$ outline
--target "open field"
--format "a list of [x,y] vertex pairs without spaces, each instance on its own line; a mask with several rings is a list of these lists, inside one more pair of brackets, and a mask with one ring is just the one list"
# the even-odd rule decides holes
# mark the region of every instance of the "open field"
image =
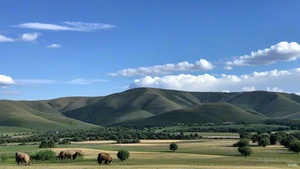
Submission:
[[[99,152],[109,152],[114,160],[112,164],[108,166],[102,165],[103,168],[160,168],[167,168],[178,169],[184,168],[188,169],[197,168],[218,169],[216,168],[229,169],[240,168],[241,165],[243,168],[256,169],[294,168],[299,166],[298,162],[299,155],[291,153],[285,148],[280,145],[270,146],[264,148],[254,145],[250,145],[254,153],[249,157],[244,157],[239,154],[236,147],[232,147],[232,144],[236,142],[236,139],[201,139],[199,140],[142,140],[141,143],[133,144],[117,144],[113,141],[98,141],[73,143],[70,145],[57,145],[57,147],[52,149],[54,151],[58,154],[62,149],[79,149],[83,151],[85,155],[79,158],[74,161],[68,160],[62,162],[58,160],[46,161],[35,161],[33,166],[29,168],[44,168],[48,169],[53,168],[62,168],[66,169],[70,168],[99,168],[99,166],[96,159]],[[9,157],[6,161],[1,161],[1,168],[9,169],[12,168],[19,168],[14,161],[13,156],[16,151],[23,151],[32,154],[41,150],[37,145],[31,145],[29,146],[1,146],[0,151],[1,155],[5,155]],[[130,153],[130,158],[122,162],[116,156],[117,152],[122,149],[127,149]],[[175,152],[168,151],[168,147],[171,142],[177,142],[179,149]]]

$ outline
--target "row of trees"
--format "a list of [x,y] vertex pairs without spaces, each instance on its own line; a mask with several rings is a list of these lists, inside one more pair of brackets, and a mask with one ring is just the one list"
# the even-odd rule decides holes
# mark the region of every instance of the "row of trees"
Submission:
[[153,139],[158,139],[162,140],[167,139],[196,139],[203,138],[196,133],[185,134],[182,132],[170,131],[166,130],[157,132],[153,129],[138,129],[126,128],[113,127],[109,128],[102,128],[94,129],[86,131],[81,130],[75,131],[48,132],[41,132],[30,136],[18,137],[0,137],[0,145],[8,143],[23,143],[36,142],[47,141],[51,140],[57,143],[62,144],[66,144],[70,141],[78,142],[81,141],[104,140],[118,140],[123,141],[130,140]]
[[261,146],[265,147],[269,145],[274,145],[278,143],[284,146],[289,150],[294,152],[298,154],[300,151],[300,133],[294,133],[288,134],[284,132],[268,133],[261,133],[253,134],[253,135],[249,132],[244,132],[240,133],[240,139],[237,143],[233,144],[234,147],[238,147],[238,151],[243,155],[247,157],[248,156],[252,154],[252,150],[249,146],[249,140],[252,140],[253,143],[258,143],[258,146]]

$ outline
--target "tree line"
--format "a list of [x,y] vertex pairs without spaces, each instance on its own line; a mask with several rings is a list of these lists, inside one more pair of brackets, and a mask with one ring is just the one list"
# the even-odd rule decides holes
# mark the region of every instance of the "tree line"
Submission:
[[279,143],[280,144],[287,148],[289,151],[293,151],[295,153],[299,154],[300,150],[300,132],[291,133],[289,134],[284,132],[266,133],[257,132],[256,134],[253,134],[249,132],[241,132],[240,135],[240,140],[232,145],[235,147],[238,147],[238,151],[243,155],[247,157],[248,156],[252,154],[252,151],[249,145],[251,144],[249,142],[251,139],[252,143],[257,143],[258,146],[267,147],[265,146],[271,145],[275,145]]
[[115,140],[121,143],[132,142],[130,141],[137,142],[141,139],[158,139],[162,140],[167,139],[196,139],[203,138],[196,133],[184,134],[184,132],[180,132],[165,130],[156,133],[156,128],[135,128],[113,127],[106,128],[100,128],[88,130],[66,131],[39,132],[30,133],[26,136],[21,137],[7,136],[0,136],[0,145],[4,145],[7,143],[19,143],[24,144],[32,142],[40,142],[44,141],[45,145],[46,145],[45,141],[52,141],[59,144],[69,144],[70,141],[77,142],[83,141],[106,140]]

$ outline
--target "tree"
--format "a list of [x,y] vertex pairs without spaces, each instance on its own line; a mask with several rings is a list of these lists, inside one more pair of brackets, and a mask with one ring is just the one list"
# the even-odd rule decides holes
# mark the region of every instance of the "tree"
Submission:
[[289,143],[289,150],[294,152],[298,154],[299,154],[300,150],[300,141],[295,139],[293,140]]
[[169,150],[172,150],[174,152],[178,149],[178,145],[174,142],[169,145]]
[[245,146],[243,147],[239,147],[238,150],[241,154],[242,155],[244,155],[246,157],[251,155],[252,153],[252,151],[250,147],[249,146]]
[[292,135],[288,135],[285,139],[280,142],[280,144],[286,146],[284,147],[289,148],[290,143],[291,143],[296,140],[298,139]]
[[265,147],[269,145],[270,145],[270,139],[269,139],[266,137],[262,138],[258,143],[259,146],[261,146]]
[[241,132],[240,134],[239,132],[240,138],[241,139],[251,139],[252,138],[252,134],[249,132]]
[[278,141],[278,135],[276,134],[271,134],[270,137],[270,144],[272,145],[276,145]]
[[257,142],[262,138],[261,134],[256,134],[252,135],[252,139],[251,137],[253,143]]
[[48,148],[54,148],[55,146],[55,142],[52,140],[51,139],[48,143]]
[[117,157],[122,161],[123,161],[129,158],[130,154],[127,150],[121,150],[117,153]]
[[44,140],[40,143],[39,148],[47,148],[48,146],[48,142],[45,140]]
[[249,140],[247,139],[239,139],[241,140],[236,143],[232,145],[235,147],[240,147],[249,146]]

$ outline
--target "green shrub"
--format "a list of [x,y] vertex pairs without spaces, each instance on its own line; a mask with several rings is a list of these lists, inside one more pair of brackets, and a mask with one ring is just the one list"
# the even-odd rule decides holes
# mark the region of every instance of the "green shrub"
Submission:
[[48,141],[44,140],[40,143],[39,148],[54,148],[55,146],[55,142],[52,140]]
[[241,140],[236,143],[232,145],[235,147],[240,147],[249,146],[249,140],[247,139],[239,139]]
[[58,143],[60,144],[71,144],[71,141],[68,139],[63,139],[63,140]]
[[54,151],[50,150],[43,150],[41,151],[40,151],[30,157],[33,159],[36,160],[54,160],[56,157],[56,153]]
[[140,143],[140,140],[138,139],[119,139],[118,138],[117,143],[121,144],[134,143]]
[[266,138],[262,138],[258,143],[259,146],[261,146],[265,147],[269,145],[270,145],[270,139],[265,137]]
[[243,147],[239,147],[238,150],[241,154],[242,155],[244,155],[246,157],[251,155],[252,153],[252,151],[250,147],[249,146],[245,146]]
[[117,153],[117,157],[122,161],[123,161],[129,158],[130,154],[127,150],[121,150]]
[[169,145],[169,150],[172,150],[174,152],[178,149],[178,145],[174,142]]

